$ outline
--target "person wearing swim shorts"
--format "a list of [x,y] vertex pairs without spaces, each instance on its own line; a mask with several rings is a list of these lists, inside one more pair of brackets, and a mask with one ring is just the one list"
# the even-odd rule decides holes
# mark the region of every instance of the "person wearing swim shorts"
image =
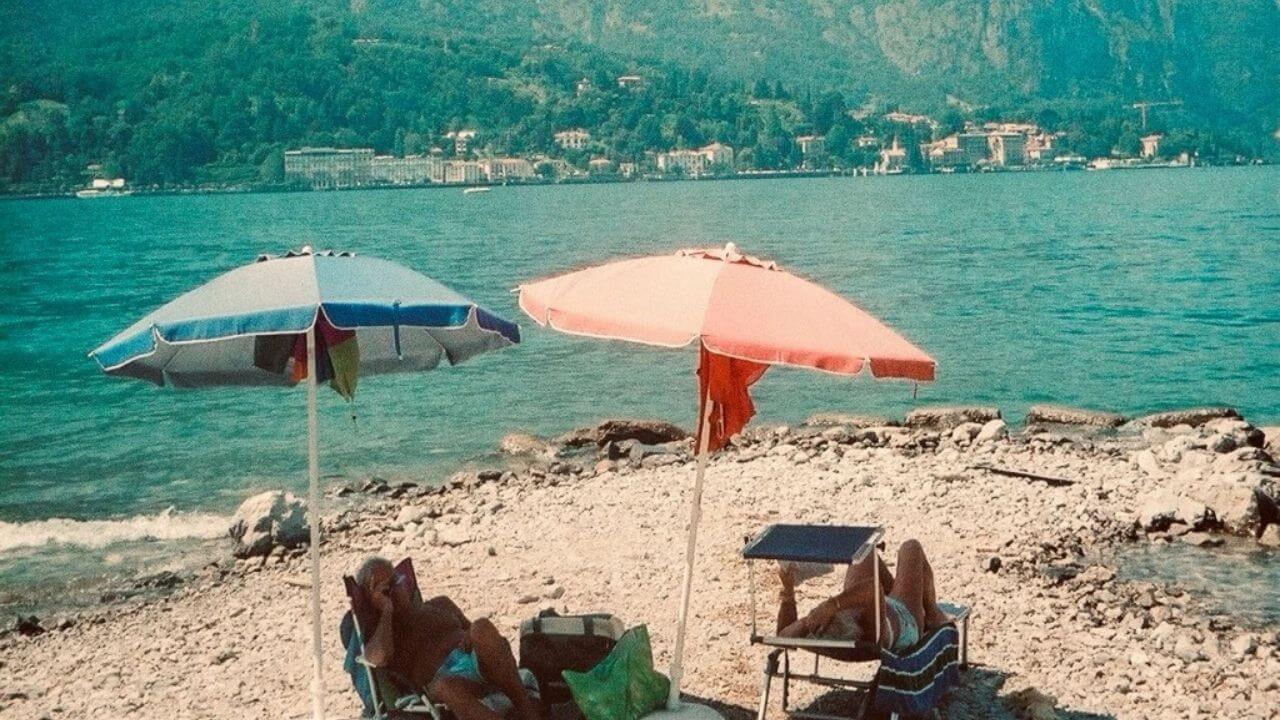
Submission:
[[[798,617],[795,594],[795,565],[782,565],[778,571],[782,585],[777,623],[779,636],[821,638],[856,641],[867,640],[874,634],[876,609],[881,613],[879,647],[898,652],[911,648],[929,631],[949,621],[938,607],[933,572],[920,543],[910,538],[899,547],[895,577],[873,553],[848,568],[841,593],[820,603],[803,618]],[[876,598],[873,572],[880,572],[880,598]]]

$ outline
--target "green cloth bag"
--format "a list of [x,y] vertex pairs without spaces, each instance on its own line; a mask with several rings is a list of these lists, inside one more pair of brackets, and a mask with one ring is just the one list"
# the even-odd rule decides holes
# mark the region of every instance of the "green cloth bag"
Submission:
[[654,670],[650,640],[646,626],[640,625],[624,633],[608,656],[588,672],[563,671],[562,676],[585,720],[637,720],[652,711],[665,705],[670,686],[670,679]]

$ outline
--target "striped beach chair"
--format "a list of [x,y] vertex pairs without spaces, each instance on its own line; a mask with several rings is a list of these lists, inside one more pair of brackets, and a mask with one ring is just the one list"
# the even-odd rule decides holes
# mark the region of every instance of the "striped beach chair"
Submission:
[[[784,715],[819,720],[841,720],[865,717],[870,708],[893,719],[930,714],[948,688],[956,682],[967,663],[968,608],[943,602],[938,605],[951,621],[927,633],[915,646],[898,655],[871,642],[812,638],[793,638],[758,634],[754,560],[768,560],[828,564],[848,564],[860,561],[884,535],[881,527],[848,526],[772,525],[747,543],[742,555],[749,563],[751,602],[751,643],[772,648],[766,657],[756,720],[766,720],[774,680],[780,681],[781,704]],[[838,715],[791,709],[790,702],[791,681],[805,682],[833,689],[863,691],[862,700],[852,715]],[[878,665],[871,680],[852,679],[823,669],[833,663],[874,663]],[[795,655],[812,655],[812,670],[792,669]],[[874,574],[878,593],[879,576]]]
[[938,627],[928,634],[914,647],[899,655],[881,648],[879,655],[879,665],[871,691],[874,709],[891,717],[927,715],[935,708],[945,692],[959,679],[960,671],[967,663],[965,644],[969,609],[940,603],[941,609],[953,619],[951,623]]
[[[412,687],[409,682],[392,671],[369,663],[364,656],[364,634],[372,630],[375,612],[364,591],[352,576],[344,576],[343,581],[351,607],[340,626],[340,639],[352,662],[350,667],[344,667],[351,675],[354,688],[363,705],[362,717],[378,720],[454,720],[455,716],[444,704],[431,701],[421,689]],[[514,704],[502,693],[495,688],[480,701],[500,716],[512,715]],[[396,566],[395,572],[404,577],[415,600],[421,602],[421,594],[411,560],[407,558]],[[519,672],[522,683],[536,702],[540,702],[538,683],[532,672],[520,667]]]

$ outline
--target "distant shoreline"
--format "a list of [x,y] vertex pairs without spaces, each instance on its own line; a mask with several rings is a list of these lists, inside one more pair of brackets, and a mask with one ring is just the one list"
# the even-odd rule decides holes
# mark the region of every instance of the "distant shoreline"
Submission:
[[[627,178],[616,176],[586,177],[501,183],[489,182],[467,183],[377,184],[335,188],[286,187],[280,186],[206,186],[190,188],[133,189],[126,195],[88,199],[102,201],[118,200],[122,197],[141,196],[152,197],[167,196],[322,193],[379,190],[460,190],[469,188],[532,187],[648,183],[740,181],[784,179],[845,178],[867,179],[903,177],[1046,174],[1087,172],[1091,174],[1116,172],[1232,168],[1256,168],[1273,167],[1274,163],[1254,162],[1246,164],[1202,164],[1182,166],[1154,165],[1109,168],[1105,170],[1087,170],[1083,168],[1037,167],[1011,168],[981,172],[947,173],[935,172],[882,174],[843,170],[824,170],[754,171],[725,175],[710,175],[698,177],[654,176]],[[56,193],[9,193],[0,191],[0,200],[36,200],[77,199],[73,190]]]

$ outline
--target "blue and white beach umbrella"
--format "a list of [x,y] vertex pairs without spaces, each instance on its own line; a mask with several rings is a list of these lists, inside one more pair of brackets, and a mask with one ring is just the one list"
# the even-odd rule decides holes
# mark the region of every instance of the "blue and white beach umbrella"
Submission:
[[[519,328],[434,280],[395,263],[346,253],[313,253],[309,247],[277,257],[261,255],[255,263],[232,270],[162,306],[90,353],[106,373],[181,387],[294,384],[303,371],[288,364],[305,356],[308,393],[310,548],[314,656],[313,715],[323,717],[319,561],[319,499],[316,398],[317,390],[317,355],[332,376],[347,374],[346,395],[354,389],[354,375],[432,370],[444,361],[454,365],[476,355],[520,342]],[[345,348],[339,364],[332,337],[336,335]],[[315,350],[328,347],[333,361]]]

